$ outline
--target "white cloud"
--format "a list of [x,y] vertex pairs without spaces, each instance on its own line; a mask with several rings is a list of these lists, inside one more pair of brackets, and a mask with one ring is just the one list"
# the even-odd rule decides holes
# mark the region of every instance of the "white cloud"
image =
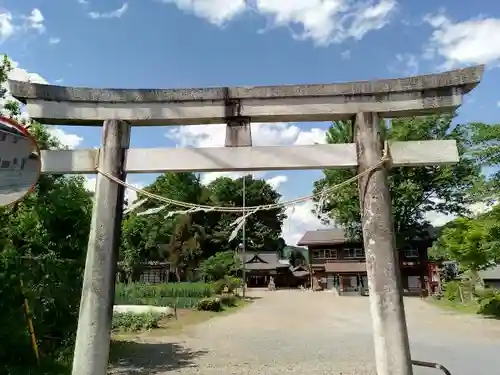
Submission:
[[306,201],[293,207],[288,207],[286,210],[287,218],[284,222],[282,231],[282,235],[288,245],[295,246],[304,234],[307,231],[332,227],[321,223],[321,221],[317,218],[313,212],[315,208],[314,202],[310,201]]
[[[253,145],[258,146],[287,145],[305,145],[317,143],[325,143],[325,134],[326,128],[313,128],[309,130],[304,130],[294,124],[282,123],[252,123],[252,137]],[[223,147],[225,143],[225,138],[226,124],[215,124],[213,125],[198,125],[175,127],[169,130],[166,134],[167,137],[175,141],[181,147]],[[202,179],[203,183],[208,183],[221,176],[226,176],[232,178],[237,178],[249,173],[241,172],[212,172],[203,174]],[[266,172],[251,173],[258,178],[263,177]]]
[[12,20],[12,16],[11,12],[5,11],[0,11],[0,41],[6,40],[7,39],[13,35],[15,28]]
[[428,23],[434,30],[426,48],[425,57],[431,59],[439,56],[445,60],[441,69],[449,69],[455,66],[470,64],[491,64],[498,65],[500,61],[500,18],[492,18],[478,17],[463,21],[454,22],[450,19],[442,12],[432,15],[425,15],[424,22]]
[[161,2],[168,4],[173,3],[180,9],[184,11],[191,12],[201,18],[205,18],[210,22],[218,26],[221,26],[228,21],[234,18],[245,11],[247,7],[245,0],[161,0]]
[[[447,215],[433,211],[429,211],[431,212],[426,213],[425,218],[427,220],[434,226],[441,226],[457,218],[457,216],[453,215]],[[494,200],[488,203],[483,202],[479,202],[472,204],[468,207],[471,212],[472,216],[483,214],[491,210],[495,205],[500,204],[500,201]]]
[[124,3],[120,8],[113,10],[114,11],[100,13],[96,12],[89,12],[88,14],[90,18],[95,19],[104,19],[117,18],[121,18],[125,13],[128,9],[128,3]]
[[341,55],[342,60],[349,60],[351,57],[351,52],[350,50],[346,50],[342,52]]
[[288,177],[284,175],[280,175],[276,176],[266,180],[266,181],[272,188],[276,190],[280,188],[282,184],[286,183],[288,181]]
[[247,11],[252,11],[269,19],[269,27],[286,27],[290,29],[294,38],[301,40],[311,40],[317,45],[326,46],[332,43],[340,43],[351,38],[357,40],[362,39],[368,32],[380,29],[386,25],[397,8],[397,0],[284,0],[255,0],[251,2],[242,0],[162,0],[163,3],[173,3],[180,9],[191,12],[199,17],[204,18],[216,25],[221,26],[226,22]]
[[0,42],[8,39],[17,33],[25,33],[30,31],[34,31],[42,34],[46,32],[45,19],[41,11],[37,8],[33,8],[31,12],[27,15],[19,14],[14,14],[7,10],[0,9]]
[[[253,145],[258,146],[285,145],[303,145],[317,143],[325,143],[325,133],[326,129],[314,128],[305,131],[296,125],[287,123],[251,123]],[[226,124],[215,124],[213,125],[198,125],[174,127],[166,133],[167,137],[177,142],[182,147],[192,146],[193,147],[223,147],[225,142]]]
[[33,29],[39,32],[40,33],[44,33],[46,29],[44,22],[45,20],[43,15],[39,9],[38,8],[34,8],[31,12],[29,16],[25,16],[26,22],[26,27],[29,29]]
[[59,44],[61,41],[61,39],[56,37],[52,37],[50,38],[49,39],[49,44]]
[[50,126],[52,127],[48,127],[50,134],[59,140],[63,146],[70,147],[68,148],[73,149],[77,147],[83,140],[83,138],[75,134],[66,133],[65,131],[57,127],[56,127]]

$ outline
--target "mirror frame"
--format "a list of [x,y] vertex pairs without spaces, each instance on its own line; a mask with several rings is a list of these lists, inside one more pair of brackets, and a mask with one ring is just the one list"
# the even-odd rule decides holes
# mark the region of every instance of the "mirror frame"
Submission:
[[10,118],[0,115],[0,123],[4,123],[15,128],[21,132],[25,136],[30,139],[34,146],[36,154],[37,154],[40,162],[38,164],[37,178],[33,184],[21,197],[16,200],[5,205],[0,207],[8,207],[15,204],[20,202],[23,199],[31,192],[34,190],[40,178],[42,166],[41,153],[40,149],[36,140],[28,131],[26,127],[22,125],[18,122]]

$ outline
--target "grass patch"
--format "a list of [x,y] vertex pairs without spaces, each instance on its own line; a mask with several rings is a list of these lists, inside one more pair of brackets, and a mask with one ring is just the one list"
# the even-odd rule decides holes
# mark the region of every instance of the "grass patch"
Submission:
[[459,313],[470,314],[477,314],[479,305],[475,302],[462,303],[445,299],[428,298],[427,301],[436,306],[443,309]]
[[156,328],[159,328],[159,324],[165,316],[157,313],[150,312],[142,314],[135,314],[130,312],[128,313],[114,313],[112,320],[112,330],[115,331],[135,332],[149,330]]

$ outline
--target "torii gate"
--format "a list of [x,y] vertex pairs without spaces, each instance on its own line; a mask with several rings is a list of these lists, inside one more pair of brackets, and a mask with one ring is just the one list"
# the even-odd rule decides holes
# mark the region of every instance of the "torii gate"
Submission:
[[[484,71],[484,65],[436,74],[394,79],[335,84],[179,89],[103,89],[66,87],[9,81],[11,94],[26,105],[31,118],[46,124],[103,126],[102,146],[99,150],[42,151],[42,173],[88,174],[96,172],[96,168],[122,180],[130,173],[141,173],[197,171],[238,171],[346,168],[357,167],[361,173],[381,160],[383,140],[379,131],[380,118],[426,115],[454,110],[461,105],[463,95],[472,90],[480,81]],[[412,375],[408,337],[395,246],[386,164],[359,179],[363,232],[374,334],[376,366],[379,375]],[[110,326],[114,293],[115,273],[125,188],[98,174],[81,301],[72,375],[105,375],[109,356]],[[316,145],[281,147],[252,147],[250,121],[268,122],[330,121],[342,119],[355,119],[355,144]],[[129,149],[130,126],[183,125],[227,123],[226,148]],[[391,167],[453,164],[460,161],[455,140],[440,141],[395,142],[390,145]]]

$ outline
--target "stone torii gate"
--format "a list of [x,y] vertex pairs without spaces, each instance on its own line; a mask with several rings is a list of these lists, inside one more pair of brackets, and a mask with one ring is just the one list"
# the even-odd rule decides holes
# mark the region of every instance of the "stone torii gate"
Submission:
[[[105,89],[66,87],[9,81],[11,94],[25,104],[32,119],[49,124],[103,126],[101,150],[42,151],[42,173],[84,174],[95,173],[97,168],[123,181],[129,173],[141,173],[199,171],[240,171],[345,168],[357,168],[361,173],[381,161],[383,141],[379,130],[380,119],[431,114],[454,110],[461,105],[463,96],[479,83],[484,71],[483,65],[437,74],[395,79],[348,83],[251,87],[180,89]],[[376,364],[378,375],[412,375],[408,337],[394,238],[390,197],[387,179],[387,167],[441,165],[457,163],[459,158],[455,140],[442,141],[396,142],[390,144],[390,165],[381,166],[359,179],[359,185],[363,232],[374,334]],[[116,265],[125,188],[98,174],[81,301],[72,375],[104,375],[107,369]],[[252,147],[250,121],[270,122],[330,121],[342,119],[355,119],[355,144],[293,146],[287,147]],[[210,124],[227,123],[226,147],[207,148],[129,149],[130,126]]]

